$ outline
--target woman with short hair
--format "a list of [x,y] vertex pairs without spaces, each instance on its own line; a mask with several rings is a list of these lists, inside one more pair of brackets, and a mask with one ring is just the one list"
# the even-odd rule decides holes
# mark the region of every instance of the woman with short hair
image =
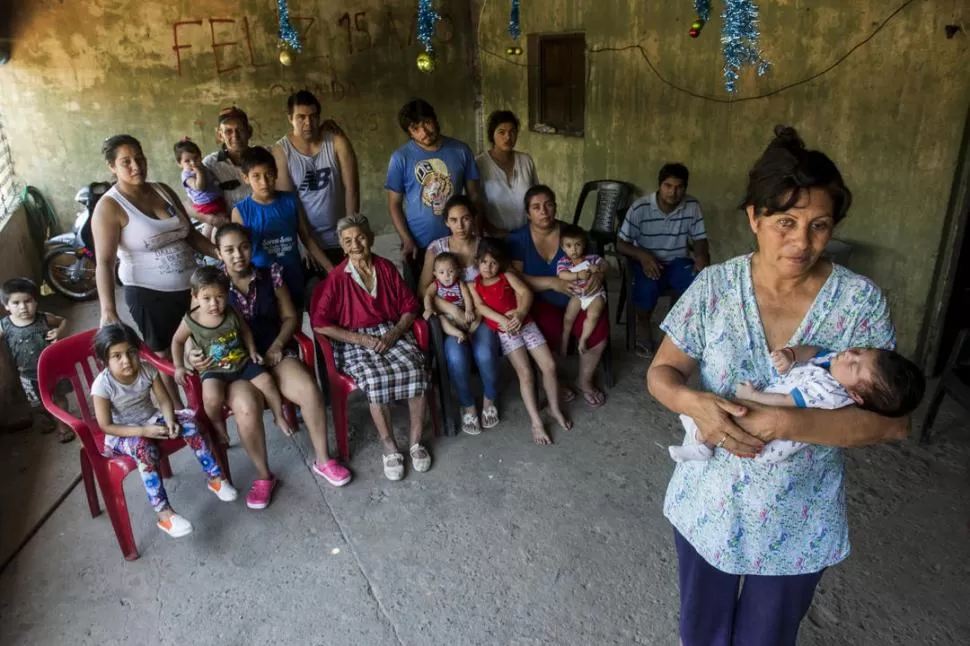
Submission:
[[341,246],[347,258],[337,266],[319,288],[311,318],[314,331],[332,339],[337,368],[349,375],[366,396],[383,445],[383,463],[385,476],[391,480],[400,480],[404,475],[404,458],[398,450],[391,426],[389,404],[393,401],[408,400],[410,412],[410,455],[414,470],[422,472],[431,468],[431,456],[421,443],[429,375],[425,356],[415,340],[411,327],[421,308],[420,303],[404,282],[393,263],[371,252],[374,236],[366,216],[352,215],[338,220],[337,231]]

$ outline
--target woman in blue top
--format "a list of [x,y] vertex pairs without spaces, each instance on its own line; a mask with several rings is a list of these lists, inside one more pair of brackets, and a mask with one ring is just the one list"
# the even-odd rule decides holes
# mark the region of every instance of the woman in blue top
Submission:
[[[536,295],[530,314],[535,321],[554,352],[558,352],[563,336],[565,310],[572,295],[570,284],[558,277],[558,262],[566,256],[561,246],[560,229],[562,222],[556,218],[557,210],[555,193],[547,185],[535,185],[525,192],[524,203],[528,224],[513,231],[505,238],[515,267]],[[609,331],[609,316],[601,316],[587,342],[588,351],[580,354],[577,386],[590,408],[597,408],[605,404],[606,396],[595,386],[594,379],[596,369],[606,348]],[[569,335],[578,341],[581,336],[587,312],[579,312]],[[587,283],[585,294],[593,294],[602,288],[602,277],[594,275]],[[575,398],[576,393],[567,387],[563,395],[566,403]]]
[[263,147],[253,147],[246,150],[241,156],[241,167],[245,182],[252,188],[252,194],[236,204],[232,212],[231,220],[248,228],[252,235],[253,255],[252,262],[258,268],[268,268],[273,262],[283,267],[283,279],[288,288],[296,311],[302,312],[305,299],[305,282],[298,242],[302,242],[309,256],[325,271],[331,272],[333,265],[310,234],[310,228],[303,208],[294,192],[276,191],[275,184],[278,173],[275,157]]
[[[800,621],[808,609],[823,571],[849,554],[841,447],[856,447],[905,438],[909,419],[890,419],[853,407],[836,410],[773,408],[733,400],[737,384],[747,380],[762,389],[774,376],[770,352],[791,345],[816,345],[841,351],[854,346],[893,349],[896,337],[884,296],[871,281],[823,258],[823,250],[851,204],[851,195],[834,163],[823,152],[806,150],[794,129],[778,127],[775,138],[751,170],[743,207],[757,240],[757,251],[704,269],[661,325],[667,334],[648,372],[648,390],[668,409],[695,418],[703,441],[717,448],[711,461],[677,464],[667,491],[663,512],[673,525],[680,572],[681,607],[680,630],[683,645],[794,646]],[[766,443],[777,438],[814,444],[785,462],[772,465],[752,459]],[[703,391],[687,386],[690,375],[699,369]]]

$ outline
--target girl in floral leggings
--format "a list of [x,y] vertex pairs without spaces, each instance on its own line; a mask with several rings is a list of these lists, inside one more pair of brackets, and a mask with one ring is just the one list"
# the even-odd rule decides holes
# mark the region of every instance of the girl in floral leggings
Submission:
[[[94,339],[95,354],[106,368],[94,379],[91,390],[98,425],[105,434],[104,446],[115,453],[129,456],[135,460],[150,502],[158,517],[157,527],[172,537],[182,537],[192,532],[192,526],[188,520],[174,512],[168,500],[159,471],[159,456],[157,440],[182,438],[192,450],[208,477],[208,487],[220,500],[228,502],[236,500],[237,492],[224,477],[206,441],[198,432],[192,410],[176,410],[154,366],[141,364],[139,356],[141,341],[132,328],[122,324],[112,324],[100,329]],[[152,393],[158,402],[157,408],[151,398]]]

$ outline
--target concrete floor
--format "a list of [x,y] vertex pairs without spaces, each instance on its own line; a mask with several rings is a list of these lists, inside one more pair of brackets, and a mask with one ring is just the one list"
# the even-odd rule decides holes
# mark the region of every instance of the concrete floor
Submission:
[[[312,476],[306,432],[289,439],[274,429],[269,432],[270,463],[284,483],[268,510],[249,511],[242,500],[223,504],[206,491],[198,465],[186,450],[173,456],[174,478],[166,483],[174,506],[196,525],[193,535],[175,541],[157,530],[138,477],[129,477],[126,487],[140,560],[124,562],[106,515],[91,519],[80,487],[74,489],[0,576],[0,644],[165,644],[406,645],[677,644],[678,589],[671,531],[660,510],[672,467],[665,447],[681,438],[675,417],[655,404],[642,387],[647,363],[622,351],[622,328],[614,329],[618,381],[605,408],[595,412],[576,402],[569,407],[576,429],[555,434],[556,445],[544,449],[531,444],[525,412],[514,387],[502,393],[502,425],[479,436],[432,440],[433,469],[393,484],[382,477],[378,441],[363,402],[357,399],[352,417],[353,483],[338,490]],[[854,550],[849,560],[826,574],[798,644],[970,644],[970,534],[970,435],[965,413],[947,407],[938,421],[939,441],[926,449],[911,443],[848,452],[848,494]],[[25,432],[0,437],[0,466],[11,481],[0,501],[4,536],[12,531],[7,519],[39,518],[77,472],[77,445],[60,446]],[[254,475],[241,447],[230,450],[234,479],[244,492]],[[395,407],[393,415],[403,439],[407,409]],[[29,501],[12,493],[32,492]]]

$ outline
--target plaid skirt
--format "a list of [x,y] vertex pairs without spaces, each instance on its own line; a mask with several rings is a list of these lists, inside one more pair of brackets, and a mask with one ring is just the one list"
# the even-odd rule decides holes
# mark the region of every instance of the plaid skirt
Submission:
[[[385,404],[398,400],[415,398],[422,395],[428,387],[429,377],[425,356],[418,346],[413,334],[410,330],[382,355],[361,345],[333,341],[335,360],[340,370],[353,378],[357,385],[364,393],[370,403]],[[356,333],[380,337],[394,326],[388,322],[377,326],[357,329]]]

